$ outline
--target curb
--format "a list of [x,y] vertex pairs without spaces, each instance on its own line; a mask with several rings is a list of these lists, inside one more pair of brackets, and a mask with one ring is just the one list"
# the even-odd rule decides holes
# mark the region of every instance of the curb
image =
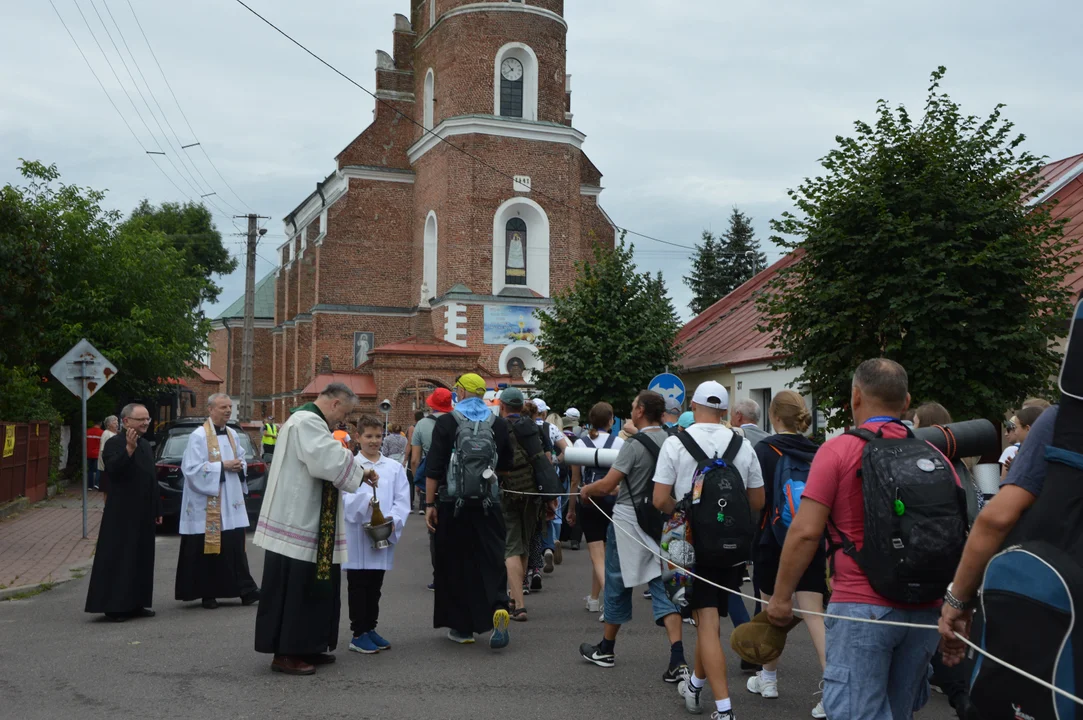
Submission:
[[1,520],[21,512],[30,506],[28,500],[24,497],[20,497],[0,506],[0,520]]
[[55,580],[47,580],[41,583],[6,588],[0,589],[0,601],[5,601],[13,596],[28,593],[40,593],[76,579],[73,574],[83,572],[88,572],[92,566],[92,560],[61,569],[58,573],[67,573],[67,577]]

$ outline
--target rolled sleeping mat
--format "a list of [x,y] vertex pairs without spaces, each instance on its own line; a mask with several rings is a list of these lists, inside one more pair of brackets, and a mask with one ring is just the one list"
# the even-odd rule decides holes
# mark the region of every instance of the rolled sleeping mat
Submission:
[[983,463],[975,465],[972,471],[972,475],[980,490],[987,497],[994,495],[999,491],[1001,467],[996,463]]
[[610,468],[617,458],[619,450],[612,449],[577,447],[572,447],[565,450],[564,459],[567,464],[596,468]]
[[951,460],[999,453],[1001,449],[1001,437],[993,423],[986,419],[976,419],[939,426],[922,427],[913,431],[915,436],[931,443],[939,449]]

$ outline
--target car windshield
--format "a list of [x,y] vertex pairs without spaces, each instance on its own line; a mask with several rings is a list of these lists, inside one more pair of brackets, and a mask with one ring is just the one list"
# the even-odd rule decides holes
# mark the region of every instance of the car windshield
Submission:
[[[191,433],[198,428],[177,428],[173,429],[165,442],[161,453],[161,457],[179,458],[183,456]],[[238,442],[245,454],[246,461],[251,462],[256,458],[254,446],[246,433],[237,431],[234,427]]]

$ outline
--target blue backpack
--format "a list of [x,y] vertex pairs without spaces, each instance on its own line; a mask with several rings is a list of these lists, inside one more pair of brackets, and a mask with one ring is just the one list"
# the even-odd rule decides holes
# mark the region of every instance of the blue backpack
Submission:
[[[797,513],[810,471],[810,463],[784,452],[773,445],[769,445],[780,457],[776,465],[773,483],[773,505],[764,517],[763,524],[769,527],[779,546],[783,546],[788,529]],[[761,544],[767,544],[768,533],[761,532]],[[767,529],[761,526],[761,531]]]

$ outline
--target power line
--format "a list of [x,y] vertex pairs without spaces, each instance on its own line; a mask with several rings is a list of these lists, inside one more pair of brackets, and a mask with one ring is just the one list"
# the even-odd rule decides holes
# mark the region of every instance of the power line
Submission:
[[[511,175],[507,174],[461,147],[440,136],[413,118],[379,97],[287,33],[247,4],[244,0],[235,1],[292,43],[332,71],[406,120],[420,128],[426,134],[434,137],[497,174],[515,183],[515,178]],[[695,251],[694,247],[660,239],[649,235],[617,226],[617,230],[663,244]],[[549,195],[535,188],[533,192],[547,199],[582,214],[584,208],[574,206],[558,198]]]
[[137,25],[168,89],[195,142],[195,143],[181,146],[186,152],[190,147],[198,146],[205,158],[225,185],[242,206],[249,207],[247,203],[240,197],[218,169],[200,141],[185,113],[172,87],[167,78],[154,50],[130,0],[126,0]]
[[[179,152],[183,147],[183,143],[171,123],[167,114],[163,108],[141,68],[138,61],[126,40],[124,33],[112,12],[108,4],[108,0],[101,0],[111,20],[117,31],[122,43],[153,101],[176,143],[174,149],[183,165],[189,173],[193,170],[198,174],[204,185],[211,192],[207,193],[201,193],[200,198],[205,198],[209,195],[214,195],[220,197],[224,203],[236,212],[241,212],[231,204],[223,197],[219,196],[195,163],[189,159],[188,162],[191,166],[189,169],[186,163],[186,153]],[[94,4],[94,0],[90,0],[100,20],[102,19],[100,14]],[[165,134],[159,122],[159,129]],[[196,180],[193,174],[192,179]],[[143,102],[146,103],[145,97]]]

